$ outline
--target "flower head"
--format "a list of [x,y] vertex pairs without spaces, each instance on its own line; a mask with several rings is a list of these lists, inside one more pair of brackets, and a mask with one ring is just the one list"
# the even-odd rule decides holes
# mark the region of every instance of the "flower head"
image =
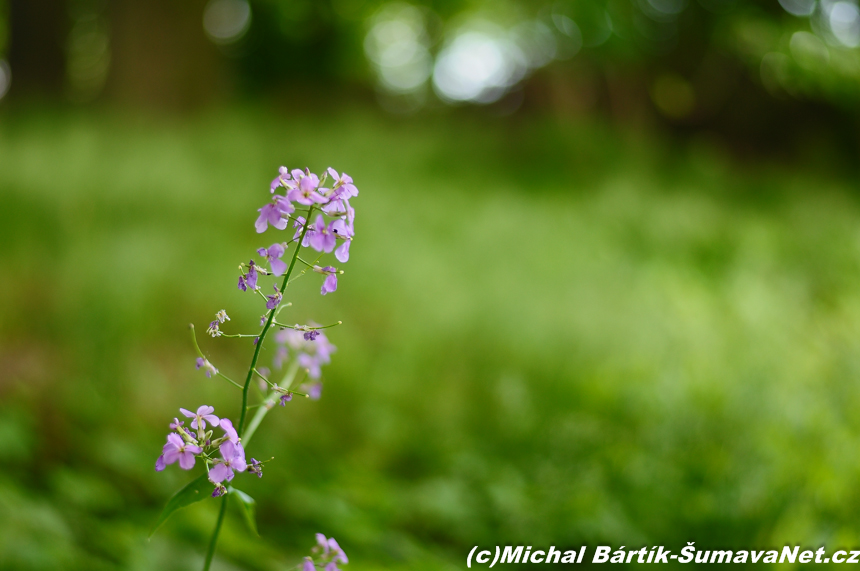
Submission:
[[318,273],[325,275],[326,278],[321,289],[321,294],[325,295],[328,293],[336,291],[337,287],[337,276],[338,272],[336,268],[329,266],[324,267],[314,266],[313,270]]
[[279,305],[282,299],[282,294],[277,286],[273,286],[275,291],[275,295],[266,296],[268,301],[267,300],[266,306],[269,310],[273,309]]
[[252,458],[250,463],[247,468],[248,473],[257,474],[258,478],[262,478],[263,464],[254,458]]
[[272,273],[276,276],[281,276],[287,269],[287,265],[281,258],[284,254],[285,250],[283,245],[279,243],[275,243],[268,248],[261,248],[257,250],[258,254],[263,257],[269,262],[272,269]]
[[309,230],[306,236],[307,241],[311,248],[317,251],[328,253],[334,249],[336,244],[336,235],[332,231],[331,224],[327,226],[322,215],[319,215],[313,225],[313,230]]
[[184,421],[180,421],[175,416],[172,423],[170,423],[169,428],[170,426],[171,430],[175,430],[180,427],[184,426]]
[[286,405],[286,402],[288,402],[292,400],[292,393],[289,393],[289,392],[282,395],[279,400],[279,403],[282,407]]
[[187,443],[177,433],[170,433],[167,437],[167,442],[163,448],[163,452],[156,462],[156,471],[162,471],[165,467],[178,461],[181,468],[185,470],[190,470],[195,465],[195,455],[201,453],[202,449],[198,446]]
[[319,184],[319,177],[308,170],[303,171],[296,169],[292,171],[293,179],[293,187],[287,195],[288,199],[299,203],[303,205],[309,205],[323,203],[328,200],[317,191]]
[[218,417],[211,413],[215,411],[213,406],[202,405],[197,409],[196,414],[183,408],[179,409],[182,414],[187,417],[193,419],[191,423],[191,428],[198,430],[205,430],[207,421],[214,426],[218,426],[220,421]]
[[332,187],[338,191],[334,194],[339,198],[347,198],[357,196],[359,192],[353,183],[353,179],[345,173],[339,176],[333,168],[329,167],[327,171],[336,183]]
[[311,330],[304,333],[303,338],[307,341],[314,341],[319,334],[319,331],[315,330]]
[[222,458],[209,472],[209,480],[213,483],[217,484],[226,481],[231,481],[234,476],[234,469],[241,472],[246,470],[247,466],[244,451],[241,444],[225,441],[219,448]]
[[219,483],[215,487],[211,495],[213,497],[220,497],[226,494],[227,490],[225,486],[224,485]]
[[238,284],[238,288],[243,291],[247,291],[249,287],[253,292],[257,287],[258,274],[255,262],[251,259],[248,264],[249,268],[247,273],[240,276]]
[[271,202],[258,209],[259,215],[255,223],[256,232],[261,233],[265,232],[270,224],[277,229],[282,230],[286,228],[288,221],[287,216],[296,210],[287,197],[279,195],[275,195]]

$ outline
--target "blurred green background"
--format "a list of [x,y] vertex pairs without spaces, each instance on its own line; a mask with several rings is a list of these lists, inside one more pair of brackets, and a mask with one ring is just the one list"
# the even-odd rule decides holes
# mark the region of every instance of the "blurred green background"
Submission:
[[[236,266],[275,238],[254,233],[253,222],[278,166],[345,169],[357,182],[357,239],[337,292],[321,298],[317,276],[296,281],[288,322],[345,322],[328,335],[337,347],[320,402],[297,400],[269,414],[248,455],[275,458],[260,480],[248,475],[235,483],[259,501],[259,539],[230,511],[213,569],[282,570],[298,564],[318,531],[337,538],[352,560],[347,569],[461,569],[473,545],[665,545],[676,552],[689,540],[701,548],[856,547],[860,541],[860,419],[860,198],[857,185],[860,156],[860,11],[853,0],[576,0],[556,2],[442,0],[409,4],[367,0],[5,0],[0,7],[0,386],[0,570],[199,569],[218,506],[209,499],[179,512],[148,542],[147,534],[164,502],[192,477],[174,466],[159,475],[152,469],[177,408],[211,404],[219,414],[237,418],[238,391],[195,370],[187,323],[204,328],[219,308],[229,311],[229,331],[254,331],[261,307],[235,288]],[[200,338],[203,350],[228,376],[242,378],[253,351],[248,340]]]

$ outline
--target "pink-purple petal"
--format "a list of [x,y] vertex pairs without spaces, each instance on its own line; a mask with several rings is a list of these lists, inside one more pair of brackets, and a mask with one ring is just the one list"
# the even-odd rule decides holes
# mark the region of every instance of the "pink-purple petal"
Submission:
[[208,476],[209,481],[216,484],[223,482],[226,479],[232,479],[232,470],[228,467],[222,463],[216,465],[209,471]]
[[195,463],[195,458],[194,454],[187,450],[186,452],[179,454],[179,462],[180,468],[185,470],[189,470],[193,468]]

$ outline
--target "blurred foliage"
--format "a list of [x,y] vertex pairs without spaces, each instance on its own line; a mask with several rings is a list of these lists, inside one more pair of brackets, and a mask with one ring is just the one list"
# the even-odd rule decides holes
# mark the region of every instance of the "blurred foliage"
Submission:
[[[686,147],[632,131],[617,133],[596,122],[496,122],[479,116],[390,118],[361,110],[301,114],[225,108],[196,118],[45,112],[3,116],[0,131],[0,364],[0,569],[186,569],[199,567],[217,503],[206,500],[180,511],[147,543],[146,536],[167,498],[194,476],[173,467],[157,475],[152,468],[176,408],[210,404],[224,415],[236,415],[236,389],[196,372],[186,325],[207,323],[216,310],[227,308],[236,331],[253,328],[259,307],[235,288],[236,265],[272,237],[254,234],[253,220],[277,165],[343,168],[359,185],[357,240],[337,293],[321,298],[314,277],[296,282],[292,320],[345,321],[328,336],[337,346],[321,402],[295,401],[268,416],[249,453],[274,459],[261,479],[245,476],[240,487],[257,500],[261,539],[247,532],[238,511],[230,512],[216,561],[218,569],[287,569],[308,551],[316,531],[335,536],[350,556],[349,569],[458,569],[474,543],[574,546],[587,544],[696,546],[857,545],[860,424],[854,411],[860,402],[860,211],[854,178],[821,164],[742,166],[705,137]],[[246,368],[252,348],[248,341],[203,339],[202,349],[229,375]]]

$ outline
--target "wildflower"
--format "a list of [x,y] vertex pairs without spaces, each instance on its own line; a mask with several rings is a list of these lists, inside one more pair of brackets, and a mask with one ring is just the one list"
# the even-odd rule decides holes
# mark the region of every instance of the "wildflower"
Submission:
[[317,551],[322,551],[322,556],[325,558],[331,557],[330,565],[339,561],[348,565],[348,558],[337,542],[334,538],[326,538],[322,533],[317,533],[316,538],[318,545],[315,549]]
[[184,426],[184,421],[180,421],[175,417],[172,423],[170,423],[169,428],[170,426],[171,430],[175,430],[180,427]]
[[182,414],[187,417],[193,419],[190,426],[196,430],[205,430],[207,421],[214,426],[218,426],[220,421],[218,417],[212,414],[214,411],[214,407],[205,405],[201,405],[197,410],[195,414],[183,408],[179,409]]
[[313,400],[318,400],[321,398],[321,394],[323,386],[319,379],[308,384],[306,383],[301,385],[300,387],[306,394],[307,392],[309,398]]
[[327,201],[317,190],[319,183],[319,178],[314,174],[307,171],[302,171],[297,169],[292,171],[293,179],[292,190],[286,195],[290,201],[295,201],[303,205],[309,205],[323,203]]
[[318,379],[321,375],[321,362],[317,355],[311,355],[304,353],[298,355],[298,360],[301,367],[307,370],[309,376],[314,379]]
[[303,338],[307,341],[314,341],[319,334],[319,332],[315,330],[311,330],[304,333]]
[[271,183],[270,188],[270,192],[274,193],[276,189],[280,186],[286,187],[288,181],[290,181],[291,177],[289,170],[284,166],[279,167],[279,174]]
[[228,441],[221,444],[219,449],[222,456],[223,460],[216,464],[209,472],[209,480],[213,483],[218,484],[224,481],[231,481],[234,476],[233,470],[245,471],[247,467],[243,447],[239,444]]
[[315,571],[315,566],[312,559],[309,557],[305,557],[305,559],[302,566],[302,571]]
[[326,275],[326,278],[321,289],[321,294],[325,295],[328,293],[336,291],[337,287],[337,277],[338,271],[332,266],[321,267],[317,266],[313,266],[314,271],[321,274]]
[[181,468],[185,470],[190,470],[195,465],[195,454],[201,453],[202,449],[198,446],[187,443],[176,433],[172,433],[167,436],[167,444],[164,445],[162,454],[158,459],[156,463],[156,471],[162,471],[165,467],[178,461]]
[[208,360],[202,357],[198,357],[196,360],[196,369],[200,369],[203,368],[205,373],[208,378],[218,374],[218,369],[213,366]]
[[339,219],[334,221],[330,224],[330,231],[338,238],[344,240],[343,244],[335,250],[335,257],[342,263],[348,262],[349,256],[349,250],[352,240],[354,237],[354,231],[351,225],[347,224],[344,220]]
[[283,394],[280,398],[280,403],[279,401],[280,406],[285,407],[286,403],[292,400],[292,393],[287,393]]
[[230,420],[226,418],[221,418],[219,425],[224,431],[229,441],[235,444],[238,444],[239,440],[238,434]]
[[239,290],[246,291],[249,287],[253,292],[257,287],[258,275],[255,262],[250,259],[248,273],[240,276],[238,286]]
[[319,214],[313,226],[313,233],[309,232],[306,237],[310,247],[320,252],[330,253],[335,247],[336,243],[336,239],[335,235],[332,231],[331,225],[326,226],[323,216]]
[[357,196],[359,192],[353,183],[353,179],[344,172],[340,177],[333,168],[329,167],[327,171],[332,177],[335,182],[332,188],[338,190],[334,196],[341,198],[348,198]]
[[278,243],[275,243],[267,249],[265,248],[261,248],[257,250],[258,254],[266,259],[270,264],[272,271],[275,276],[281,276],[287,269],[287,265],[284,261],[280,259],[283,255],[285,251],[284,246]]
[[219,483],[215,487],[211,495],[213,497],[220,497],[226,494],[227,490],[225,486],[224,485]]
[[216,319],[210,323],[207,329],[207,333],[213,337],[221,336],[222,334],[219,327],[219,321]]
[[258,478],[262,478],[262,474],[263,464],[254,458],[252,458],[250,464],[247,468],[248,473],[257,474]]
[[[282,299],[282,294],[277,286],[273,286],[275,291],[275,295],[266,296],[268,300],[266,304],[267,309],[271,310],[278,306]],[[257,342],[255,339],[255,344]]]

